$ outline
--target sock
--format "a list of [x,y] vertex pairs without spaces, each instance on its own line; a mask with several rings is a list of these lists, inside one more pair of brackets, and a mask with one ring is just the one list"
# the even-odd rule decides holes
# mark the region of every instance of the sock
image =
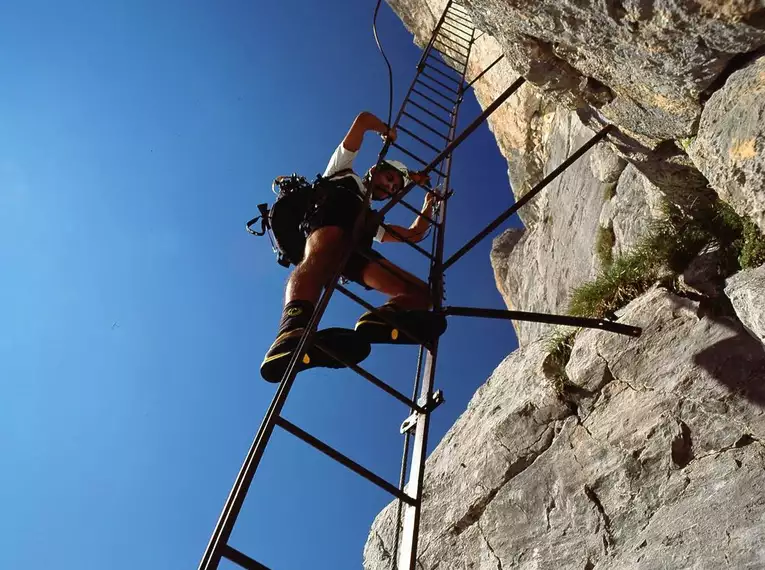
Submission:
[[282,334],[288,331],[307,326],[314,311],[314,304],[308,301],[300,300],[294,300],[285,305],[282,315],[277,336]]

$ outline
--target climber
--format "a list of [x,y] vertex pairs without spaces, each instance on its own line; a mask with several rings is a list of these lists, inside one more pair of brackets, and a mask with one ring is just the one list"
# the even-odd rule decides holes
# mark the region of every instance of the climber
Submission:
[[[352,171],[353,162],[362,144],[365,133],[372,131],[379,133],[383,140],[395,142],[397,133],[373,114],[363,111],[356,118],[347,134],[330,159],[323,176],[329,182],[324,184],[315,209],[308,218],[308,234],[303,258],[290,275],[285,290],[285,303],[276,339],[267,352],[261,367],[261,375],[269,382],[279,382],[309,321],[322,291],[334,274],[350,241],[355,222],[362,209],[366,192],[371,192],[371,199],[381,200],[395,196],[410,180],[418,184],[427,184],[427,175],[408,171],[399,161],[383,161],[369,170],[363,179]],[[395,265],[372,249],[372,242],[420,241],[425,235],[437,196],[434,192],[427,192],[421,212],[409,228],[390,224],[387,232],[369,209],[365,212],[365,228],[358,247],[351,255],[342,272],[345,278],[388,295],[390,299],[379,309],[394,322],[421,339],[430,340],[443,333],[446,327],[445,319],[429,311],[431,304],[429,288],[426,283]],[[370,353],[370,343],[410,344],[416,342],[369,311],[360,317],[354,331],[335,328],[317,332],[317,340],[347,361],[356,365]],[[317,348],[311,347],[298,365],[299,371],[316,366],[337,367],[343,366]]]

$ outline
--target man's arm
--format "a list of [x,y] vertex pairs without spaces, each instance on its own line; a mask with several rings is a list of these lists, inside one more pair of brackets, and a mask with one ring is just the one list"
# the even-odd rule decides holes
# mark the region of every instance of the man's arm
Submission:
[[363,141],[364,134],[369,131],[373,131],[378,133],[385,138],[390,139],[393,143],[396,139],[396,133],[395,129],[391,129],[380,119],[371,113],[364,111],[357,116],[348,132],[342,142],[343,147],[347,150],[353,152],[357,152],[360,148]]
[[419,215],[408,229],[404,227],[392,224],[388,226],[396,235],[386,231],[381,241],[384,242],[396,242],[405,241],[418,242],[424,239],[430,223],[424,216],[432,219],[432,212],[436,198],[434,194],[428,193],[426,195],[420,217]]

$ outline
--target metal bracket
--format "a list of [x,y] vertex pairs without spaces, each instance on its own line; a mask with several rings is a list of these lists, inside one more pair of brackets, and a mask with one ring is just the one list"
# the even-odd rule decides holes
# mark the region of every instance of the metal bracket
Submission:
[[[424,413],[429,413],[435,410],[439,406],[445,402],[445,399],[442,390],[437,390],[432,396],[429,402],[422,404],[419,401],[418,403],[424,411]],[[412,430],[416,425],[418,419],[421,412],[415,411],[403,421],[400,428],[400,432],[402,435]]]

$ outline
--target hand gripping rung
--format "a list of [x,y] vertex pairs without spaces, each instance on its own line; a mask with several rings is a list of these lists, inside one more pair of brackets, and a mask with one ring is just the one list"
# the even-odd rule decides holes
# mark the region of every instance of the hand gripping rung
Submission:
[[279,416],[276,421],[276,425],[302,440],[324,454],[353,471],[364,478],[390,493],[397,498],[410,505],[414,506],[416,501],[397,487],[362,466],[328,445],[301,429],[284,418]]

